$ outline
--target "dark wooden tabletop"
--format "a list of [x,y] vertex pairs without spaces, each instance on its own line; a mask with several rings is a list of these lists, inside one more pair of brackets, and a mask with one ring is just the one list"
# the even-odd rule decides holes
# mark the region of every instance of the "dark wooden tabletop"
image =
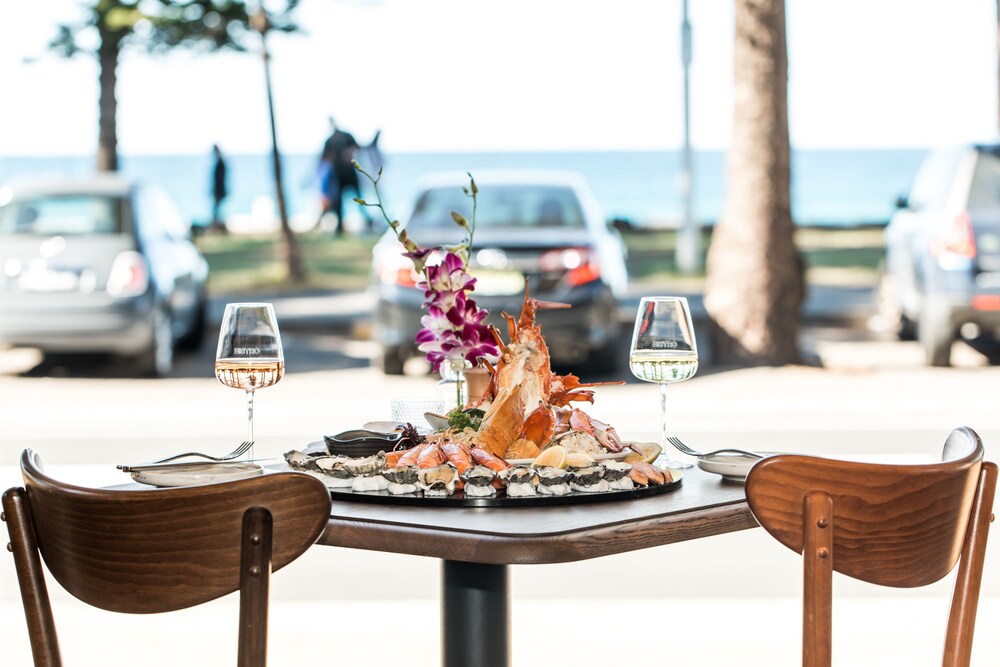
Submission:
[[756,527],[741,484],[724,481],[718,476],[695,468],[685,470],[682,485],[677,490],[644,498],[548,507],[478,508],[394,506],[352,502],[334,502],[330,520],[320,539],[321,544],[488,564],[536,564],[578,561]]

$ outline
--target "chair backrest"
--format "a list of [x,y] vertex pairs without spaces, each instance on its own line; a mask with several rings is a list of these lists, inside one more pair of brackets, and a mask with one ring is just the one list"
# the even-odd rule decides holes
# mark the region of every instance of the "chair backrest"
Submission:
[[[304,474],[282,473],[218,484],[166,489],[116,490],[91,489],[61,483],[45,475],[34,452],[26,449],[20,461],[25,485],[4,492],[3,504],[37,664],[60,664],[47,593],[38,554],[61,586],[85,603],[107,610],[130,613],[166,612],[191,607],[239,590],[241,594],[241,633],[240,664],[264,664],[268,575],[297,558],[317,540],[327,522],[332,502],[327,488],[319,481]],[[36,651],[37,634],[51,633],[51,639],[41,637]],[[54,652],[54,660],[38,656]]]
[[747,500],[756,519],[772,536],[804,557],[803,665],[830,665],[832,571],[874,584],[897,587],[919,587],[942,579],[962,559],[954,596],[946,643],[945,665],[968,665],[988,530],[997,480],[997,466],[983,461],[984,451],[980,438],[971,428],[955,428],[946,440],[942,462],[923,465],[893,465],[852,462],[797,455],[781,455],[765,458],[752,467],[746,481]]

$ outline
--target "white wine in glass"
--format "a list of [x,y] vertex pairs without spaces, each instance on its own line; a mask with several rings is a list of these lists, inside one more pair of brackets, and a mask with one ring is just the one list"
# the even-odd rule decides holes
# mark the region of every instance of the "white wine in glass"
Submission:
[[[285,367],[280,337],[272,305],[268,303],[227,303],[222,322],[215,364],[215,376],[224,386],[245,390],[247,398],[248,420],[247,440],[254,443],[253,426],[253,402],[255,390],[272,386],[282,379]],[[254,459],[252,446],[248,458]]]
[[[685,297],[643,297],[636,318],[630,350],[629,363],[632,374],[640,380],[658,383],[661,391],[661,446],[665,453],[667,444],[666,389],[669,383],[687,380],[694,376],[698,368],[698,355],[693,326],[687,301]],[[668,459],[662,464],[672,468],[684,468],[691,467],[690,463]]]

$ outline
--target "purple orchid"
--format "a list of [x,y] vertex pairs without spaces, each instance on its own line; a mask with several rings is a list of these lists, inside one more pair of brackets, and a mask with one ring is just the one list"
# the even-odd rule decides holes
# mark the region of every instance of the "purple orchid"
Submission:
[[468,293],[474,289],[475,281],[466,271],[464,262],[458,255],[448,252],[439,265],[426,266],[426,279],[416,286],[425,290],[427,314],[421,320],[423,328],[417,335],[418,350],[423,351],[434,370],[438,370],[442,362],[446,360],[458,365],[468,361],[476,365],[480,356],[495,356],[499,352],[487,325],[483,323],[487,314],[485,310],[478,308],[474,300],[468,298]]

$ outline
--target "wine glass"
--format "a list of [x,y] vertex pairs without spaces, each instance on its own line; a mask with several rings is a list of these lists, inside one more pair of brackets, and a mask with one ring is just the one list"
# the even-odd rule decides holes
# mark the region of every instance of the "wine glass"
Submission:
[[[661,396],[661,445],[665,453],[667,444],[666,391],[668,383],[687,380],[696,373],[698,366],[698,356],[693,326],[687,300],[683,297],[657,297],[642,297],[637,314],[630,349],[629,363],[632,374],[640,380],[659,383]],[[689,468],[692,464],[668,458],[661,463],[672,468]]]
[[[228,387],[246,390],[248,419],[247,441],[253,443],[253,400],[255,391],[276,384],[284,376],[284,363],[282,347],[275,315],[271,303],[229,303],[226,307],[221,326],[215,364],[215,373],[218,380]],[[253,460],[253,447],[251,446],[248,459]]]

